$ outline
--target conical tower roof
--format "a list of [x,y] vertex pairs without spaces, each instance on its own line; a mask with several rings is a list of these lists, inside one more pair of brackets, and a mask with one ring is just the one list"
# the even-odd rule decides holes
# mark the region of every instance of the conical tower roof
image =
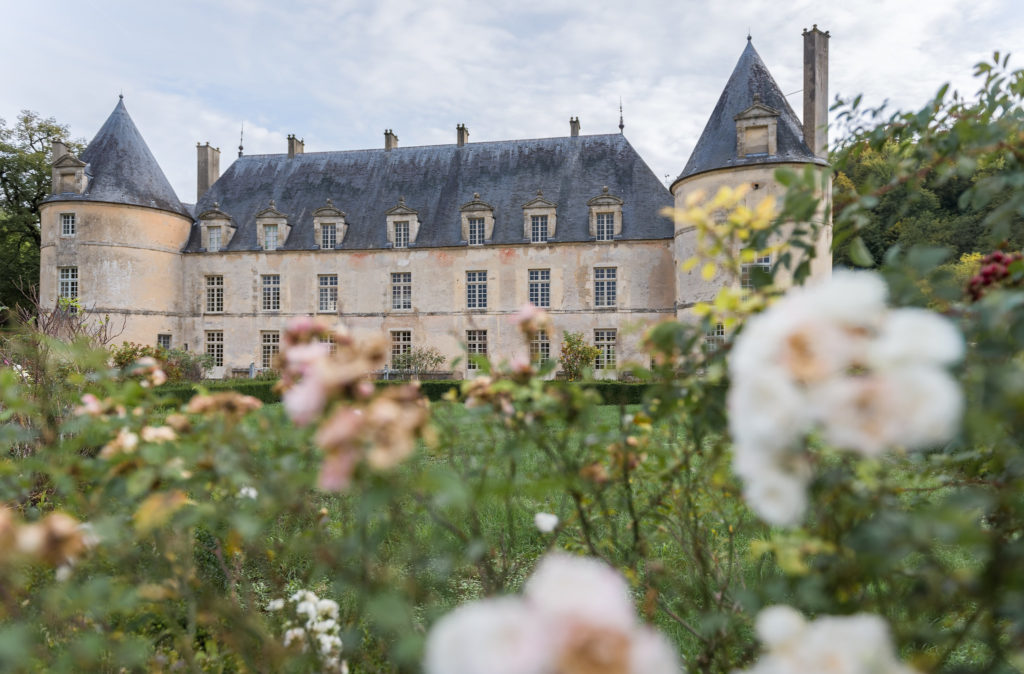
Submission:
[[[814,155],[804,141],[802,126],[797,117],[749,39],[695,148],[677,181],[703,172],[730,167],[788,162],[827,163]],[[752,107],[756,102],[778,111],[777,130],[777,148],[776,154],[738,157],[737,150],[736,116]]]
[[187,209],[182,205],[166,177],[128,113],[122,98],[99,131],[81,155],[81,160],[87,163],[90,179],[87,191],[80,198],[85,200],[127,204],[161,209],[191,217]]

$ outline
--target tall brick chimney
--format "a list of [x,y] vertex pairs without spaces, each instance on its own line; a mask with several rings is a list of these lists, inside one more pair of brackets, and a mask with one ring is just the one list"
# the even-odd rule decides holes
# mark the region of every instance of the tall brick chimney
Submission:
[[289,158],[292,158],[299,154],[304,154],[304,141],[297,138],[294,134],[287,135],[288,147],[288,154]]
[[828,91],[828,48],[830,33],[820,31],[815,23],[811,30],[803,30],[804,92],[803,120],[804,140],[815,155],[827,159],[827,133],[829,100]]
[[457,124],[457,146],[462,147],[468,143],[469,132],[467,127],[463,124]]
[[391,129],[386,129],[384,133],[385,143],[385,150],[389,151],[398,147],[398,138]]
[[214,148],[208,142],[204,144],[197,143],[197,202],[207,192],[212,185],[219,177],[219,162],[220,152],[219,148]]
[[580,123],[578,117],[570,117],[570,137],[578,137],[580,130]]

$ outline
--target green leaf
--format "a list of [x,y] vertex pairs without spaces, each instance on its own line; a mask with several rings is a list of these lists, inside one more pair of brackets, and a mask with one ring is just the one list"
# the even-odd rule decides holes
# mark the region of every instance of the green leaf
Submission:
[[862,237],[858,236],[851,240],[848,250],[851,261],[858,266],[863,267],[870,267],[874,266],[875,262]]

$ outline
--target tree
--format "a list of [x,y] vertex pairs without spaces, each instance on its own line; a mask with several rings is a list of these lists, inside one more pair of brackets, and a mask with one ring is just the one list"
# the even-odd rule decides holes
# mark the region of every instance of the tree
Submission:
[[[40,221],[39,216],[39,204],[50,194],[51,180],[49,149],[53,140],[66,140],[70,134],[67,125],[60,124],[52,117],[44,119],[37,113],[25,109],[9,128],[5,119],[0,118],[0,306],[12,307],[27,304],[21,289],[35,286],[39,277]],[[70,152],[79,153],[84,146],[83,141],[68,142]]]
[[393,359],[393,367],[397,370],[410,370],[417,375],[421,372],[428,372],[437,370],[447,361],[436,347],[415,347],[404,353],[395,355]]
[[563,341],[561,347],[561,364],[568,380],[573,381],[580,379],[585,368],[592,366],[601,352],[599,348],[585,343],[582,333],[574,332],[564,332]]

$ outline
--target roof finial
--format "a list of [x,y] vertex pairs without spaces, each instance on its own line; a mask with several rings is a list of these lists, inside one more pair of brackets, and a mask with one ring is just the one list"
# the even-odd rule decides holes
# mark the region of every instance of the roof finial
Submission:
[[119,93],[119,100],[122,100],[122,102],[124,97],[123,92],[123,88]]
[[618,128],[620,129],[620,134],[624,133],[624,125],[623,112],[622,99],[620,95],[620,105],[619,103],[620,116]]
[[746,38],[749,43],[752,39],[751,32],[748,26],[748,33]]
[[240,138],[240,143],[238,147],[238,156],[240,159],[243,155],[243,149],[244,127],[244,121],[241,125]]

